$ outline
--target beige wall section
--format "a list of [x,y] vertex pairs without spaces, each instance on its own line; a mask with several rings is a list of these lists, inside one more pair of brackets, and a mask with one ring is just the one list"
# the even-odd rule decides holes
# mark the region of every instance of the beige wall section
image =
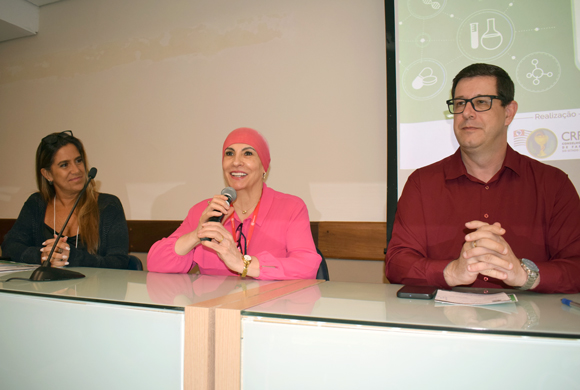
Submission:
[[372,283],[389,283],[385,276],[385,272],[384,271],[385,265],[384,261],[347,260],[345,259],[327,259],[327,263],[329,270],[330,280],[334,282],[349,282]]
[[221,171],[221,145],[228,131],[244,125],[259,129],[269,141],[273,158],[267,184],[280,191],[298,195],[307,203],[312,221],[385,221],[386,185],[386,120],[384,11],[382,0],[239,0],[68,0],[41,7],[39,35],[0,43],[0,218],[15,218],[25,199],[35,190],[33,154],[41,138],[51,132],[71,129],[85,144],[91,165],[97,167],[100,190],[120,196],[128,219],[183,219],[191,205],[220,191],[224,184]]

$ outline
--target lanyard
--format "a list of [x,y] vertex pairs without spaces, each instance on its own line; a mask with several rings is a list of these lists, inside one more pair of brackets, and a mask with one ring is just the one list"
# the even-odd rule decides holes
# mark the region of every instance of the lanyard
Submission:
[[[258,213],[261,200],[260,198],[260,200],[256,206],[254,211],[252,215],[252,218],[250,226],[246,243],[246,248],[249,248],[250,243],[253,233]],[[236,240],[235,225],[234,214],[233,212],[230,218],[233,239]],[[241,230],[240,232],[240,236],[242,234]]]

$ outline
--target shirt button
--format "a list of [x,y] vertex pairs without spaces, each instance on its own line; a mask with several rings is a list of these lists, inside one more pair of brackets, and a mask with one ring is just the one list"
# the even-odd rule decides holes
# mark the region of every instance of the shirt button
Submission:
[[488,281],[488,277],[484,277],[483,280],[487,282]]
[[486,212],[486,214],[484,214],[484,218],[487,218],[485,219],[489,218],[489,216]]
[[489,186],[485,186],[485,189],[488,190],[489,190]]

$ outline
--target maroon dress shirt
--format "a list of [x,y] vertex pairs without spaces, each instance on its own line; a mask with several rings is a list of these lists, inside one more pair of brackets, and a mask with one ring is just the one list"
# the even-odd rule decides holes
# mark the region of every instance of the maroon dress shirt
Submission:
[[[462,161],[460,151],[438,162],[415,171],[408,179],[399,202],[391,240],[387,251],[385,273],[391,283],[433,285],[442,288],[449,288],[443,276],[443,270],[451,261],[459,258],[468,231],[464,224],[469,221],[478,220],[489,223],[499,222],[506,231],[503,236],[517,257],[531,259],[540,269],[540,283],[533,291],[548,293],[580,293],[580,201],[577,191],[565,173],[556,168],[519,154],[508,145],[505,159],[502,168],[487,184],[468,174]],[[500,280],[480,275],[471,287],[500,288],[511,288]]]

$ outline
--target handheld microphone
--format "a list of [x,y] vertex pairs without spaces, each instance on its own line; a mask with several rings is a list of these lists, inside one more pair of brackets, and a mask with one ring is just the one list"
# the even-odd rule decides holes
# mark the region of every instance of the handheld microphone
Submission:
[[[237,194],[235,190],[231,187],[226,187],[221,191],[221,195],[225,195],[226,196],[228,205],[232,205],[230,204],[235,201],[237,197]],[[223,214],[219,216],[213,216],[209,218],[208,217],[208,222],[221,222],[222,218],[223,218]],[[205,237],[203,237],[199,240],[204,241],[211,241],[211,238]]]
[[55,268],[51,266],[50,260],[54,252],[59,241],[62,236],[69,221],[81,198],[90,182],[97,175],[97,169],[94,167],[89,170],[88,179],[76,200],[65,222],[54,243],[46,261],[38,268],[34,271],[30,277],[30,280],[37,281],[67,280],[70,279],[82,278],[86,276],[78,272],[73,271],[61,268]]

